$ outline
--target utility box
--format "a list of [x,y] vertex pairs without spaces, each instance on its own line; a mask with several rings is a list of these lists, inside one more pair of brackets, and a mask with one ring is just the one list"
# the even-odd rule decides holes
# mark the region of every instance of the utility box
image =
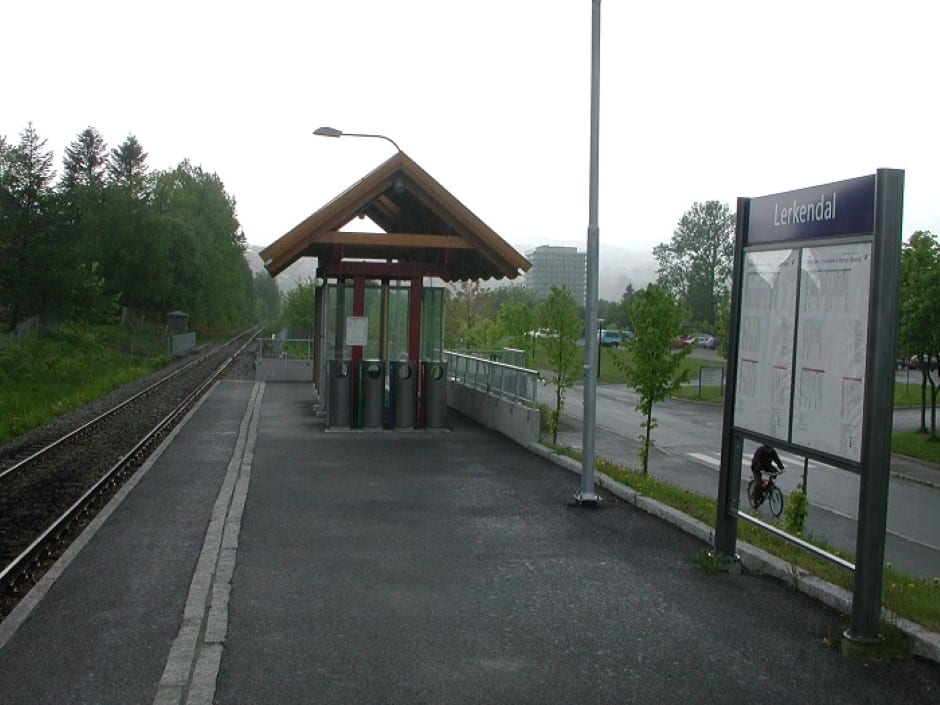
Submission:
[[167,335],[172,336],[182,334],[188,332],[188,326],[189,314],[179,310],[167,313]]
[[446,398],[447,386],[447,366],[445,362],[424,361],[422,365],[423,377],[425,428],[442,428],[446,426],[447,412],[447,402]]
[[328,360],[329,391],[328,404],[328,427],[346,428],[350,427],[352,375],[350,374],[351,360]]
[[414,428],[416,424],[417,386],[417,370],[415,361],[392,361],[391,366],[391,397],[393,401],[393,427],[397,429]]
[[362,360],[360,364],[359,381],[360,395],[360,424],[362,428],[379,428],[383,427],[384,414],[385,364],[380,360]]

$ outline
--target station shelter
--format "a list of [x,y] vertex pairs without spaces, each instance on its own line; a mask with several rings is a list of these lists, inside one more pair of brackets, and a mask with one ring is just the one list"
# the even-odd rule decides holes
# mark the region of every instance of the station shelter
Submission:
[[[442,426],[446,410],[446,368],[443,361],[444,283],[515,278],[530,268],[529,262],[401,150],[259,253],[270,276],[276,276],[303,256],[317,259],[313,354],[313,381],[328,415],[328,426],[414,428]],[[363,232],[354,228],[357,222],[367,217],[382,232]]]

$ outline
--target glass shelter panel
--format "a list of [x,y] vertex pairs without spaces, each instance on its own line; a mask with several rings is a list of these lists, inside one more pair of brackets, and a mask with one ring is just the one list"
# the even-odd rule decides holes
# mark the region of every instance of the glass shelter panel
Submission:
[[[341,324],[337,331],[337,308],[341,306],[343,319],[352,314],[353,298],[353,287],[350,281],[343,285],[332,283],[327,285],[326,292],[325,321],[323,321],[324,347],[324,355],[327,360],[339,360],[348,359],[351,354],[350,348],[344,344],[345,323]],[[337,335],[341,337],[337,341]]]
[[[342,286],[336,283],[329,283],[326,288],[325,319],[323,323],[323,336],[325,359],[349,359],[352,355],[352,349],[343,338],[346,329],[345,320],[353,315],[353,283],[348,281]],[[409,347],[409,310],[410,286],[393,284],[389,286],[387,330],[388,356],[389,360],[407,360]],[[422,298],[420,358],[426,360],[443,361],[443,288],[423,288]],[[382,286],[377,282],[370,282],[365,289],[364,315],[367,320],[367,341],[362,351],[362,359],[379,359],[381,354],[382,308]],[[341,319],[337,327],[337,308],[342,309],[339,313]]]
[[409,325],[409,286],[390,285],[389,290],[388,335],[388,355],[390,360],[408,360]]
[[423,291],[421,325],[421,331],[420,356],[423,361],[443,361],[443,312],[444,290],[438,287],[427,287]]

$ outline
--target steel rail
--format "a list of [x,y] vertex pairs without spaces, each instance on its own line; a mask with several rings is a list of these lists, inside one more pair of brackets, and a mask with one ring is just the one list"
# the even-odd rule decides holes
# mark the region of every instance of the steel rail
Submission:
[[126,406],[170,381],[204,361],[212,353],[192,361],[141,391],[91,420],[62,436],[0,472],[0,480],[16,471],[47,453],[71,440],[113,415]]
[[[38,565],[40,557],[47,545],[54,543],[93,502],[108,485],[114,482],[136,462],[142,458],[147,447],[177,421],[222,373],[232,362],[254,340],[254,330],[238,349],[221,364],[193,391],[152,429],[77,500],[54,521],[22,552],[0,571],[0,592],[5,592],[27,573],[33,565]],[[197,362],[206,361],[213,353],[201,357]],[[107,412],[95,420],[108,417],[112,412]],[[240,336],[236,336],[230,343],[238,340]],[[175,373],[166,379],[176,377]],[[115,408],[124,407],[123,403]]]

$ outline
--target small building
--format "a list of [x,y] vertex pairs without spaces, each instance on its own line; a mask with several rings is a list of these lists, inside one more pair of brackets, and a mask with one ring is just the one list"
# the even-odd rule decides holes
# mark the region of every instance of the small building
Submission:
[[[275,276],[302,257],[317,257],[317,284],[314,319],[313,382],[322,393],[331,363],[348,372],[352,383],[350,417],[359,418],[359,364],[371,358],[391,367],[402,362],[414,365],[442,359],[443,312],[444,291],[433,283],[513,278],[528,270],[531,264],[401,150],[259,253],[269,274]],[[366,216],[385,232],[359,232],[343,228]],[[418,427],[421,423],[422,389],[418,382]]]

